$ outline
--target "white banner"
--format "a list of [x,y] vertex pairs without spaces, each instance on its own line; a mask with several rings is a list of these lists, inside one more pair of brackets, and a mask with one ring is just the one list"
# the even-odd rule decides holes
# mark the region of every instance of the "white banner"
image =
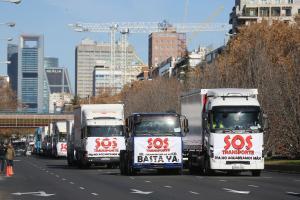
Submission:
[[247,161],[256,160],[261,160],[262,158],[263,138],[263,134],[261,133],[254,133],[252,134],[213,134],[211,139],[214,141],[210,144],[212,144],[214,149],[214,159],[221,160],[243,160]]
[[67,143],[65,142],[58,142],[56,148],[57,146],[57,152],[58,156],[67,156]]
[[147,164],[149,163],[154,164],[177,163],[182,163],[182,142],[181,137],[137,137],[135,138],[134,139],[134,163],[137,164]]
[[119,157],[119,154],[120,150],[125,150],[125,141],[124,137],[90,137],[87,139],[86,148],[87,152],[88,150],[88,156],[91,157]]

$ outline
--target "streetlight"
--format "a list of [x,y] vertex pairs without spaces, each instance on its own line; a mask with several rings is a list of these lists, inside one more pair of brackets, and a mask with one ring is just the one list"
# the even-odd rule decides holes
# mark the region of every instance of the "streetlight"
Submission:
[[22,0],[0,0],[3,2],[13,3],[16,4],[20,4]]
[[4,23],[0,23],[0,25],[5,25],[9,27],[14,27],[15,26],[15,22],[8,22]]

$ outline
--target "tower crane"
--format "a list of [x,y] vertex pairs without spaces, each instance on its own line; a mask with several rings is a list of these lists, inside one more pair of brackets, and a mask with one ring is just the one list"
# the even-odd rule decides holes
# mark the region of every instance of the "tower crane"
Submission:
[[[122,63],[124,64],[123,69],[126,76],[127,58],[127,41],[128,35],[133,33],[138,34],[149,34],[155,32],[163,32],[167,30],[171,27],[178,33],[194,33],[205,32],[228,31],[230,28],[229,24],[222,23],[178,23],[170,24],[165,20],[161,22],[119,22],[97,23],[86,23],[78,22],[74,24],[68,24],[74,31],[81,32],[110,33],[111,55],[111,59],[110,63],[112,72],[112,87],[115,88],[115,83],[114,76],[116,68],[115,63],[115,43],[116,33],[121,33],[122,55]],[[126,81],[125,75],[123,83]]]

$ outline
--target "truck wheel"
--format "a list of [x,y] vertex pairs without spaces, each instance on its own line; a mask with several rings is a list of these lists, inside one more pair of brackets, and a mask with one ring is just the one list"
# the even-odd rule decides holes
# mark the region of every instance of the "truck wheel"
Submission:
[[197,173],[197,168],[193,166],[191,152],[189,155],[188,161],[188,165],[189,173],[192,175]]
[[252,176],[257,177],[259,177],[261,174],[261,170],[253,170],[251,171],[252,175]]
[[124,153],[122,150],[120,153],[120,164],[119,162],[120,173],[121,175],[125,175],[124,164],[125,160],[124,162]]
[[67,155],[67,160],[68,166],[73,166],[73,160],[70,155]]
[[136,175],[136,170],[133,168],[132,163],[131,155],[128,151],[127,156],[127,175],[130,176]]
[[206,157],[205,156],[204,162],[202,168],[202,174],[206,176],[208,176],[212,175],[212,170],[210,168],[209,159]]

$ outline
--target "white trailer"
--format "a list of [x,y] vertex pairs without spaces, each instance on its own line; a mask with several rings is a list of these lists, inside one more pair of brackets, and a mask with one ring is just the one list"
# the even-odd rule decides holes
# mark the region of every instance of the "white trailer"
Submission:
[[58,121],[53,124],[53,139],[52,152],[52,156],[57,157],[67,157],[67,121]]
[[199,171],[205,174],[209,174],[215,170],[222,170],[233,173],[244,171],[251,171],[253,176],[259,176],[262,169],[264,169],[263,144],[263,116],[261,107],[257,99],[258,92],[257,89],[243,89],[221,88],[219,89],[203,89],[190,92],[181,96],[181,114],[186,116],[189,121],[189,132],[183,140],[184,144],[184,154],[191,172]]
[[120,150],[125,149],[124,128],[124,104],[89,104],[87,105],[81,105],[75,109],[74,122],[74,139],[75,161],[79,167],[88,167],[92,164],[107,164],[109,167],[115,164],[119,164],[119,158]]

